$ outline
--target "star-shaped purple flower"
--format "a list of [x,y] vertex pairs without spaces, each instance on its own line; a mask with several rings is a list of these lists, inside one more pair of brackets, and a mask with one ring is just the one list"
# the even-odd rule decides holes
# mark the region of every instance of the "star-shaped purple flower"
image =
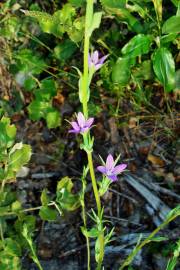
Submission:
[[112,155],[110,154],[109,154],[106,160],[105,166],[98,166],[97,169],[99,171],[112,181],[116,181],[117,179],[117,175],[123,172],[127,166],[127,164],[120,164],[116,166],[116,162],[114,160]]
[[99,58],[99,53],[97,50],[93,52],[94,53],[89,54],[88,58],[88,62],[89,68],[90,68],[94,67],[96,71],[101,68],[101,67],[108,56],[109,55],[102,56],[104,57]]
[[80,133],[84,133],[88,131],[91,127],[93,122],[94,122],[94,118],[90,118],[86,120],[82,112],[79,112],[77,115],[77,122],[73,121],[74,122],[70,122],[71,125],[73,129],[69,130],[69,133],[76,133],[76,134]]

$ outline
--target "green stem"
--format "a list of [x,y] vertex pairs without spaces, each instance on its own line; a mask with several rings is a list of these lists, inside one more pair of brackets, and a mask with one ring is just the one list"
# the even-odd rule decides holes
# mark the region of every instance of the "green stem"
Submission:
[[86,34],[85,32],[84,49],[84,65],[83,82],[83,111],[85,118],[88,118],[88,107],[87,102],[88,86],[89,88],[88,83],[88,61],[89,45],[89,39],[87,35]]
[[[90,244],[89,237],[87,236],[85,236],[86,238],[87,253],[87,269],[90,270]],[[87,228],[87,223],[85,209],[84,204],[82,204],[82,215],[83,219],[84,227]]]
[[90,174],[92,182],[93,189],[94,193],[97,206],[98,214],[99,218],[101,214],[101,203],[98,191],[96,180],[95,176],[93,163],[92,158],[92,154],[90,153],[87,154],[88,158],[88,162],[90,171]]

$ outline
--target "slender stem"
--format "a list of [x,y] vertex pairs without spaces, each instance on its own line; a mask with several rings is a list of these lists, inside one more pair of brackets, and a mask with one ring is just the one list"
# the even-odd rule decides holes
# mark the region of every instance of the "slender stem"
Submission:
[[[85,236],[86,238],[87,253],[87,269],[90,270],[90,244],[89,237],[87,236]],[[85,210],[84,203],[82,205],[82,215],[83,219],[84,227],[87,228],[87,223]]]
[[88,83],[88,61],[89,45],[89,38],[86,34],[85,32],[84,48],[84,65],[83,82],[83,98],[84,96],[83,101],[83,112],[86,118],[88,118],[88,107],[87,102],[88,86],[89,88]]
[[90,174],[92,182],[93,189],[96,201],[98,213],[98,216],[100,216],[101,212],[101,203],[98,191],[96,180],[95,176],[93,163],[92,158],[92,154],[90,153],[87,154],[88,158],[88,162],[90,171]]

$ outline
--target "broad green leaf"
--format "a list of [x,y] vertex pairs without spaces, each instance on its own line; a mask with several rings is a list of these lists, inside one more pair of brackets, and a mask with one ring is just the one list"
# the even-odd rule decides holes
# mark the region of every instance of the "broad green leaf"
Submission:
[[153,68],[156,75],[158,79],[163,85],[165,89],[166,92],[170,92],[170,91],[174,90],[175,86],[175,65],[173,57],[170,51],[166,48],[163,48],[163,47],[156,50],[153,56]]
[[12,146],[14,142],[16,134],[16,128],[15,126],[10,124],[10,119],[6,117],[2,117],[2,119],[0,121],[0,146],[1,152],[3,148],[8,148]]
[[163,25],[162,29],[162,33],[167,34],[179,33],[180,31],[180,16],[174,16],[170,17],[168,20],[167,19]]
[[52,106],[50,102],[38,100],[33,100],[28,107],[28,110],[30,119],[35,120],[33,121],[38,120],[42,118],[45,118],[48,111],[48,109],[52,108]]
[[162,47],[163,45],[173,41],[176,39],[177,33],[169,33],[171,34],[164,35],[160,37],[160,43]]
[[20,170],[22,166],[26,164],[30,159],[31,155],[31,148],[29,145],[23,144],[19,145],[18,143],[19,147],[15,149],[16,144],[14,147],[14,151],[11,150],[10,155],[9,153],[8,165],[8,169],[6,179],[14,178],[16,173]]
[[41,81],[41,84],[40,89],[36,90],[35,92],[35,96],[37,100],[40,100],[47,101],[47,102],[56,95],[57,92],[56,87],[55,81],[51,79],[45,79]]
[[65,39],[63,42],[58,44],[54,49],[54,53],[56,58],[61,61],[63,62],[69,59],[73,55],[77,48],[76,44],[70,40],[69,39]]
[[115,83],[117,83],[122,86],[126,86],[128,83],[130,79],[131,71],[131,62],[130,58],[126,57],[122,58],[118,58],[117,62],[115,64],[112,69],[112,81]]
[[140,55],[148,53],[150,49],[151,41],[151,37],[143,34],[139,34],[135,36],[122,48],[122,54],[127,55],[131,57],[135,57]]
[[60,127],[61,121],[60,112],[53,108],[47,113],[46,118],[47,125],[49,129],[58,127],[59,125]]
[[39,212],[40,217],[44,220],[51,221],[57,220],[56,219],[58,214],[56,210],[51,208],[47,206],[42,206]]

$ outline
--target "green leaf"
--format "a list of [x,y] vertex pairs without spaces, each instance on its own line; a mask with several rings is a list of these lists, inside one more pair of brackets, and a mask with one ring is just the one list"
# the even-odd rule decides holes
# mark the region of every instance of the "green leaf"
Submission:
[[25,78],[24,84],[23,82],[25,90],[30,91],[31,91],[36,88],[36,82],[34,78],[30,77],[29,76],[26,80]]
[[56,210],[51,208],[47,206],[42,206],[39,212],[39,214],[41,218],[41,219],[49,221],[53,221],[57,219],[57,212]]
[[6,117],[2,117],[2,119],[0,121],[0,149],[4,148],[8,148],[12,146],[14,142],[16,134],[16,128],[15,126],[10,124],[10,119]]
[[170,17],[168,20],[167,19],[163,25],[162,29],[162,33],[167,34],[179,33],[180,31],[180,16],[174,16]]
[[60,112],[53,108],[52,107],[51,111],[48,112],[46,116],[46,119],[47,125],[49,129],[54,128],[58,128],[56,127],[60,126],[61,123]]
[[46,101],[48,101],[56,95],[57,93],[55,81],[51,79],[45,79],[41,81],[41,84],[40,89],[39,89],[35,91],[35,95],[36,99]]
[[180,0],[171,0],[172,3],[177,7],[178,7],[179,1]]
[[35,11],[31,11],[25,10],[24,12],[26,16],[29,16],[34,18],[37,19],[43,32],[50,33],[51,33],[54,25],[53,18],[51,15],[45,12]]
[[94,238],[98,237],[99,233],[98,229],[94,227],[95,228],[91,228],[90,230],[85,229],[87,228],[81,227],[81,230],[84,236],[87,237]]
[[5,253],[11,256],[21,256],[21,250],[20,246],[17,242],[10,238],[6,238],[5,241],[5,250],[4,248]]
[[21,203],[21,202],[17,200],[13,202],[11,206],[11,208],[12,212],[16,212],[20,210],[22,208]]
[[73,194],[71,190],[72,190],[73,184],[70,178],[68,177],[64,177],[58,182],[56,194],[57,196],[56,202],[60,205],[60,208],[66,210],[70,211],[74,211],[76,209],[80,206],[80,199],[78,194]]
[[91,26],[88,30],[88,35],[91,36],[93,31],[98,28],[99,28],[101,22],[102,12],[96,12],[93,14],[92,23],[91,21]]
[[126,1],[127,0],[118,0],[120,1],[114,0],[100,0],[101,4],[105,7],[116,8],[120,8],[125,7]]
[[150,49],[151,41],[151,37],[143,34],[139,34],[135,36],[122,48],[122,54],[132,56],[130,57],[135,57],[140,55],[148,53]]
[[21,266],[20,258],[16,256],[11,256],[5,253],[7,252],[3,251],[1,252],[0,253],[0,269],[3,270],[20,270],[22,269]]
[[134,31],[138,33],[143,33],[144,30],[141,24],[137,18],[132,15],[131,14],[127,9],[123,8],[111,8],[107,7],[106,10],[108,14],[116,15],[120,21],[125,22],[127,23],[129,28]]
[[82,16],[78,18],[73,21],[73,24],[71,28],[67,29],[67,34],[68,34],[70,39],[74,42],[76,43],[81,41],[82,40],[84,36],[84,32],[85,18],[86,17]]
[[14,57],[16,60],[16,68],[20,71],[24,77],[20,83],[23,84],[26,79],[33,74],[39,74],[46,68],[46,64],[44,60],[37,54],[33,51],[29,49],[23,49],[18,52],[14,53]]
[[28,145],[20,143],[18,143],[14,145],[14,146],[11,150],[9,154],[8,165],[8,169],[6,179],[14,178],[16,173],[20,170],[22,166],[26,164],[30,159],[31,155],[31,147]]
[[69,39],[65,39],[62,43],[58,44],[54,49],[54,53],[56,58],[61,61],[63,62],[64,61],[68,60],[73,55],[77,48],[76,44],[70,40]]
[[153,68],[156,75],[158,79],[163,85],[165,89],[166,92],[168,92],[172,91],[175,87],[175,65],[173,57],[170,51],[166,48],[163,48],[163,47],[156,50],[153,56]]
[[28,110],[30,119],[35,120],[33,121],[38,120],[42,118],[45,118],[47,113],[48,109],[52,108],[52,106],[50,102],[38,100],[33,100],[28,107]]
[[50,200],[47,194],[47,189],[46,188],[42,190],[44,191],[42,191],[40,199],[41,199],[42,206],[47,206],[50,201]]
[[126,86],[128,83],[130,79],[131,71],[131,62],[130,58],[126,57],[121,58],[120,56],[115,64],[112,69],[112,81],[115,83],[117,83],[122,86]]
[[152,240],[150,241],[156,242],[167,241],[168,239],[168,237],[158,236],[150,239]]
[[80,7],[84,6],[86,2],[86,0],[68,0],[69,3],[77,8]]
[[171,33],[160,37],[160,43],[162,47],[163,45],[173,41],[176,39],[177,33]]

